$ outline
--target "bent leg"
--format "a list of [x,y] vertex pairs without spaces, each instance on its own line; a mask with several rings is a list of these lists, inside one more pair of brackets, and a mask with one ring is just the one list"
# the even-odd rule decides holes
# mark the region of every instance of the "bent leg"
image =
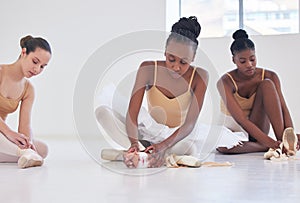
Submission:
[[[121,146],[126,149],[130,148],[131,144],[129,139],[127,135],[126,129],[125,118],[118,113],[106,106],[101,106],[97,108],[95,112],[97,120],[111,139]],[[144,148],[142,144],[139,143],[139,144],[142,150]]]
[[118,144],[126,149],[128,149],[131,145],[126,132],[125,118],[124,118],[116,112],[113,111],[113,110],[106,106],[101,106],[97,108],[95,112],[97,120],[99,123],[103,128],[110,138]]
[[[277,140],[282,140],[282,134],[284,129],[283,118],[280,100],[274,83],[271,80],[267,79],[262,81],[259,85],[257,89],[255,98],[251,113],[248,119],[253,122],[258,128],[268,136],[270,128],[270,123],[271,123],[275,133]],[[250,152],[264,152],[269,149],[257,142],[253,135],[249,135],[249,141],[237,146],[231,148],[221,147],[216,148],[220,153],[227,154],[252,153]]]
[[0,135],[0,153],[2,153],[8,155],[14,156],[18,156],[19,151],[19,147],[15,144],[6,138],[6,136],[4,136],[1,132]]
[[19,157],[17,156],[9,155],[4,153],[0,153],[0,163],[16,163],[18,161]]
[[250,120],[259,128],[266,134],[268,135],[270,127],[271,122],[277,140],[282,140],[282,134],[284,130],[284,126],[282,110],[280,100],[275,86],[272,80],[266,79],[261,82],[257,89],[256,96],[250,116],[249,120]]
[[[22,154],[22,150],[16,145],[9,140],[1,133],[0,134],[0,162],[17,162],[19,158]],[[33,140],[34,144],[37,150],[37,153],[43,158],[45,158],[47,156],[48,150],[47,145],[40,141]]]
[[35,145],[37,153],[44,159],[47,157],[48,153],[48,146],[43,142],[39,140],[33,140],[33,144]]
[[171,154],[182,155],[187,155],[196,156],[197,154],[197,147],[195,143],[195,141],[189,140],[182,140],[177,143],[172,147],[169,149],[169,153]]

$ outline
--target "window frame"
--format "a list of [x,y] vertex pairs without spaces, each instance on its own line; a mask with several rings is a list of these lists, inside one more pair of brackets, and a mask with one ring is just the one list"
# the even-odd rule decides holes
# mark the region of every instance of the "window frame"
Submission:
[[[181,17],[181,7],[182,1],[180,0],[174,1],[176,0],[166,0],[166,29],[168,32],[173,23],[177,21]],[[239,23],[238,28],[240,29],[244,29],[244,0],[239,0],[239,7],[238,11],[239,19]],[[298,31],[294,33],[287,33],[290,34],[299,34],[300,32],[300,0],[298,0],[298,13],[299,11],[298,18]],[[281,35],[279,34],[273,34],[276,35]]]

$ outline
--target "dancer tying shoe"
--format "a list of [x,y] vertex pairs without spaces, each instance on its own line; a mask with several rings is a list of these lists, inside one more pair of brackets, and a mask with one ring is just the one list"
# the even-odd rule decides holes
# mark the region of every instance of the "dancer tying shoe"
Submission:
[[[224,147],[217,147],[218,151],[225,154],[232,154],[256,152],[265,152],[270,148],[269,152],[265,154],[265,158],[271,158],[274,151],[276,157],[277,153],[282,154],[281,148],[285,154],[289,156],[295,155],[297,150],[297,144],[299,136],[294,133],[293,124],[291,117],[284,98],[282,92],[279,78],[275,72],[262,68],[257,67],[256,61],[255,46],[253,42],[248,37],[247,33],[243,30],[237,30],[233,35],[234,40],[230,47],[232,55],[232,60],[237,68],[225,74],[218,82],[217,87],[222,98],[221,109],[226,118],[224,125],[228,128],[235,132],[240,131],[248,135],[248,141],[244,141],[239,145],[230,148]],[[270,123],[273,128],[276,138],[276,140],[268,136],[270,127]]]
[[[31,120],[31,111],[34,98],[34,89],[32,84],[26,79],[40,74],[48,63],[51,57],[51,50],[47,41],[41,38],[35,38],[31,36],[26,36],[20,40],[21,49],[21,53],[17,61],[11,64],[4,65],[0,65],[0,162],[18,162],[18,166],[21,168],[26,168],[36,166],[40,166],[43,164],[43,160],[47,155],[47,145],[40,141],[33,139],[30,120]],[[19,115],[18,131],[15,131],[8,126],[5,122],[7,115],[16,111],[20,104]]]
[[[208,74],[204,69],[195,67],[191,65],[194,59],[198,45],[197,37],[200,33],[201,28],[196,17],[184,17],[174,24],[166,43],[165,56],[166,60],[156,61],[146,61],[141,64],[138,71],[132,93],[126,118],[122,118],[118,113],[107,107],[101,106],[96,109],[96,116],[98,121],[109,136],[115,141],[126,149],[129,154],[124,162],[128,167],[137,166],[136,159],[136,155],[129,158],[130,153],[139,152],[144,149],[147,156],[147,167],[161,167],[165,162],[166,151],[180,155],[195,155],[197,150],[194,144],[192,132],[195,128],[196,122],[202,107],[207,86]],[[101,157],[110,160],[122,159],[124,151],[104,150]],[[148,111],[141,107],[145,92],[147,96],[148,106]]]

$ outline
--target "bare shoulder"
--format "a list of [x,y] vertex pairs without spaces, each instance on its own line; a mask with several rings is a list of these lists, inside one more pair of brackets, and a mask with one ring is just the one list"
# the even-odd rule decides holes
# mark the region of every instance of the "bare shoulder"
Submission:
[[232,76],[234,74],[234,70],[232,70],[222,75],[218,81],[219,82],[227,83],[230,82],[230,79],[228,75],[229,74]]
[[208,71],[200,67],[196,67],[196,73],[197,73],[195,78],[199,80],[200,79],[204,81],[206,83],[207,83],[209,78],[209,74]]
[[139,68],[138,72],[139,70],[139,73],[147,74],[145,73],[149,72],[147,73],[152,72],[153,72],[154,67],[155,63],[154,61],[144,61],[140,64]]
[[140,64],[139,68],[146,68],[153,67],[155,65],[155,61],[144,61]]
[[234,75],[235,70],[232,70],[222,75],[217,82],[217,87],[219,91],[223,89],[224,89],[225,86],[230,89],[230,91],[234,92],[235,90],[236,92],[235,87],[229,75]]
[[4,74],[4,67],[7,65],[0,64],[0,83],[2,79],[2,75]]
[[1,64],[0,65],[0,76],[2,74],[3,70],[3,69],[5,65]]
[[25,80],[25,93],[24,97],[26,98],[27,97],[34,97],[35,91],[34,92],[34,87],[30,81],[26,79]]
[[278,78],[278,77],[277,73],[271,70],[265,69],[265,78],[274,79],[274,78]]
[[151,83],[152,81],[153,83],[154,73],[155,61],[143,61],[139,66],[138,71],[136,77],[136,81],[139,85],[143,85],[143,86]]
[[30,82],[32,81],[30,81],[26,79],[25,78],[25,83],[27,83],[27,88],[33,91],[34,89],[34,87],[32,83]]

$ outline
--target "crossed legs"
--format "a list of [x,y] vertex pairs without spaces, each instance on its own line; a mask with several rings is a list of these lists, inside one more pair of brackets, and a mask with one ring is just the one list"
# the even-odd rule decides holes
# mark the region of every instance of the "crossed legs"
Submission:
[[[33,142],[37,150],[37,152],[34,151],[30,149],[27,149],[23,150],[9,140],[1,133],[0,134],[0,162],[3,163],[14,163],[18,162],[18,163],[21,168],[25,168],[33,166],[42,165],[43,161],[43,159],[47,156],[48,152],[48,148],[46,144],[40,141],[34,140]],[[22,157],[22,163],[17,161],[20,161],[20,157]]]
[[[106,106],[101,106],[97,108],[95,112],[97,120],[101,125],[105,131],[114,141],[125,149],[128,150],[131,145],[127,135],[126,130],[125,118],[121,115],[110,108]],[[181,155],[187,155],[196,154],[197,149],[196,151],[195,147],[191,141],[187,140],[184,140],[179,142],[170,149],[170,153],[175,153]],[[140,148],[142,149],[146,147],[149,143],[149,139],[148,142],[144,140],[140,140],[139,143],[141,147]]]

